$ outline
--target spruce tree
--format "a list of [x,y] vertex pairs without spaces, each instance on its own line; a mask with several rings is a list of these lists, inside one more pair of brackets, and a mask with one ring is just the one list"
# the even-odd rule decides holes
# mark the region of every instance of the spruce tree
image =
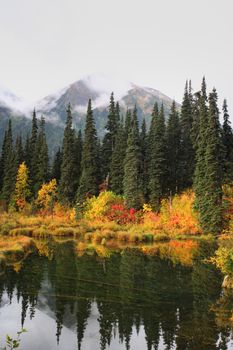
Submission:
[[203,194],[203,198],[204,202],[202,207],[201,218],[201,224],[205,232],[216,234],[221,233],[223,223],[222,210],[222,155],[221,132],[219,120],[219,113],[217,103],[217,94],[215,89],[213,89],[212,93],[209,94],[209,110],[208,123],[206,131],[207,144],[205,153],[206,183],[205,191]]
[[193,182],[193,176],[195,164],[195,155],[192,142],[191,136],[191,132],[193,120],[192,94],[191,91],[191,82],[188,90],[188,83],[186,82],[184,95],[182,104],[181,109],[181,116],[180,120],[181,130],[181,149],[182,175],[182,188],[185,189],[191,187]]
[[4,172],[4,167],[6,156],[7,140],[7,131],[5,131],[4,138],[2,146],[1,154],[0,165],[0,192],[1,192],[3,184]]
[[15,148],[16,155],[17,165],[19,165],[24,162],[25,157],[24,152],[22,140],[22,136],[20,135],[18,135],[16,139],[16,143]]
[[142,177],[142,186],[144,199],[147,200],[148,198],[148,163],[147,159],[148,145],[148,140],[146,127],[146,123],[145,118],[143,118],[140,135],[141,154],[142,158],[141,160],[142,162],[142,167],[141,171]]
[[120,109],[119,102],[116,102],[115,110],[116,120],[117,124],[120,123],[121,119],[120,113]]
[[106,126],[106,131],[107,131],[103,139],[102,152],[102,162],[103,174],[104,178],[109,174],[112,155],[114,149],[115,143],[115,139],[117,130],[119,114],[119,110],[116,115],[116,109],[114,99],[114,95],[112,92],[110,99],[108,118]]
[[175,101],[173,101],[171,108],[171,113],[170,111],[166,132],[166,139],[167,161],[167,171],[166,178],[167,178],[166,182],[167,190],[170,195],[174,195],[176,193],[180,190],[182,185],[181,180],[181,133],[179,116],[176,107]]
[[51,177],[52,179],[56,179],[57,183],[59,184],[61,176],[62,157],[62,153],[60,147],[59,148],[55,155],[54,159],[51,173]]
[[48,181],[49,177],[49,162],[48,149],[45,132],[45,120],[43,116],[42,115],[39,125],[39,130],[37,139],[36,146],[37,161],[35,165],[36,169],[36,173],[34,187],[34,192],[37,193],[42,184]]
[[[30,164],[30,157],[31,159],[30,154],[30,138],[29,134],[27,134],[25,143],[23,152],[24,154],[24,159],[26,164],[29,170]],[[30,173],[30,170],[29,171]]]
[[152,144],[154,136],[155,128],[158,119],[159,111],[157,101],[154,105],[153,109],[152,114],[151,122],[148,135],[148,144],[149,150],[148,159],[150,159],[150,155],[152,150]]
[[81,174],[81,168],[82,154],[83,146],[82,133],[80,129],[79,131],[75,141],[75,160],[77,171],[77,180],[78,186],[79,186]]
[[132,124],[131,118],[132,120],[131,111],[130,109],[127,109],[125,119],[125,130],[126,138],[128,138],[131,128],[131,122]]
[[97,195],[98,193],[99,178],[98,171],[98,166],[97,143],[97,136],[91,103],[91,100],[89,100],[88,104],[84,137],[83,145],[82,162],[82,172],[80,180],[80,183],[77,194],[77,199],[78,203],[82,203],[86,198],[90,196]]
[[144,201],[143,194],[141,172],[142,165],[141,164],[141,153],[139,133],[137,114],[136,106],[132,117],[131,129],[128,138],[127,145],[126,154],[124,162],[124,174],[123,183],[124,193],[126,205],[128,208],[132,208],[139,209],[142,205]]
[[11,120],[9,120],[8,129],[6,134],[5,147],[4,163],[3,176],[2,198],[6,201],[7,206],[8,206],[12,197],[15,186],[16,177],[17,169],[17,161],[14,148],[13,145],[12,130],[11,125]]
[[195,208],[198,210],[200,218],[200,223],[203,227],[205,218],[204,220],[205,205],[204,201],[206,190],[207,185],[206,181],[206,164],[205,155],[207,144],[207,137],[206,132],[208,124],[208,111],[207,102],[206,85],[205,78],[203,78],[201,92],[199,96],[199,128],[195,143],[196,147],[196,158],[195,163],[196,163],[194,175],[195,204]]
[[226,99],[224,99],[223,106],[223,118],[222,137],[222,141],[224,149],[222,150],[224,151],[223,155],[224,155],[223,159],[223,163],[224,169],[223,167],[224,175],[224,183],[229,183],[233,181],[233,132],[231,127],[231,123],[229,119],[228,108]]
[[38,128],[38,122],[35,109],[34,108],[32,119],[32,126],[30,138],[29,143],[29,156],[28,163],[29,171],[31,182],[32,191],[34,194],[34,187],[36,183],[37,169],[37,163],[38,159],[37,148]]
[[193,147],[195,154],[195,162],[196,160],[196,151],[198,147],[199,132],[200,122],[200,118],[201,92],[199,91],[194,94],[193,103],[193,119],[191,131],[191,139]]
[[123,194],[123,189],[124,167],[124,161],[126,150],[127,142],[125,130],[123,124],[123,119],[119,124],[119,125],[116,136],[115,146],[113,151],[110,169],[110,186],[111,190],[117,194]]
[[149,199],[153,210],[158,211],[160,207],[160,203],[163,196],[165,192],[165,185],[166,163],[166,152],[165,133],[166,129],[165,124],[164,109],[162,104],[159,114],[156,115],[157,111],[157,106],[154,107],[149,138],[150,140],[150,150],[149,173]]
[[77,169],[76,165],[75,142],[75,134],[74,130],[72,126],[72,116],[71,107],[69,103],[67,110],[67,115],[66,124],[64,132],[63,144],[62,149],[62,157],[61,174],[61,178],[59,188],[59,194],[62,202],[69,205],[73,203],[74,201],[78,183],[77,182]]
[[105,183],[107,187],[106,188],[107,190],[109,183],[109,176],[106,177],[108,178],[104,178],[102,164],[102,145],[101,140],[98,136],[97,139],[97,147],[96,151],[97,161],[97,169],[98,167],[97,180],[98,184],[100,184],[100,186]]

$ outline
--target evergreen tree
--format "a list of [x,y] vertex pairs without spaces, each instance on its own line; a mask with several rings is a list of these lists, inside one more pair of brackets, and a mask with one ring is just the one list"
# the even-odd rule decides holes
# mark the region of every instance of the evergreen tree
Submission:
[[[109,176],[107,176],[107,178],[104,179],[103,170],[102,165],[102,146],[100,138],[97,137],[97,147],[96,151],[97,159],[97,169],[98,167],[97,180],[98,184],[100,184],[105,182],[108,188],[109,180]],[[103,182],[103,178],[104,180]]]
[[127,208],[132,208],[139,209],[142,205],[144,200],[143,195],[142,182],[141,175],[142,177],[141,170],[142,167],[141,162],[141,154],[139,132],[137,114],[136,106],[135,107],[132,118],[131,130],[128,137],[126,153],[124,164],[124,175],[123,182],[124,194]]
[[219,113],[217,103],[217,94],[215,89],[213,89],[212,93],[209,94],[209,109],[208,124],[206,132],[207,143],[205,155],[206,176],[206,191],[202,194],[204,203],[203,204],[201,215],[201,224],[205,232],[216,234],[220,233],[222,228],[222,220],[223,222],[222,213],[222,155],[221,132],[219,120]]
[[113,151],[110,169],[110,186],[111,190],[117,194],[123,194],[123,189],[124,167],[124,161],[126,150],[127,143],[125,131],[123,124],[123,121],[121,121],[118,128],[116,136],[115,146]]
[[78,187],[79,185],[81,174],[81,168],[82,154],[83,146],[82,133],[80,129],[76,138],[75,143],[75,161],[77,169],[77,177]]
[[191,87],[191,82],[188,90],[188,83],[186,82],[184,95],[181,110],[181,117],[180,121],[181,127],[181,146],[182,152],[181,150],[182,172],[182,188],[185,189],[191,187],[193,182],[193,176],[195,164],[195,156],[191,136],[191,132],[193,120],[192,98]]
[[157,122],[159,113],[159,110],[157,102],[154,105],[153,109],[152,114],[151,122],[148,135],[148,144],[149,150],[148,155],[148,159],[150,159],[150,155],[152,150],[152,146],[154,135],[155,130],[155,126]]
[[231,123],[229,119],[228,109],[227,102],[228,101],[224,100],[223,105],[223,120],[222,137],[222,141],[224,149],[224,165],[224,183],[229,183],[233,181],[233,132],[231,127]]
[[32,190],[33,188],[34,190],[35,183],[36,185],[37,168],[37,163],[38,159],[37,148],[38,128],[38,123],[35,109],[34,108],[32,119],[32,125],[31,134],[29,142],[29,155],[28,164],[31,181]]
[[72,126],[72,118],[71,107],[69,103],[67,110],[67,118],[64,133],[62,152],[61,178],[60,182],[59,191],[60,197],[63,203],[68,204],[72,204],[75,198],[78,183],[77,174],[75,147],[75,135],[74,130]]
[[3,184],[4,172],[4,166],[6,157],[7,141],[7,131],[5,131],[4,138],[2,146],[1,156],[0,163],[0,192],[1,192]]
[[201,92],[199,98],[199,128],[198,133],[195,144],[196,144],[196,163],[194,175],[195,204],[195,208],[198,210],[200,217],[200,223],[203,228],[204,223],[205,203],[204,198],[206,193],[206,189],[207,185],[206,181],[206,164],[205,155],[207,144],[207,137],[206,132],[208,124],[208,111],[207,102],[206,87],[205,78],[203,78]]
[[165,131],[166,131],[165,124],[164,109],[162,104],[159,114],[157,114],[157,106],[155,105],[153,112],[151,125],[149,137],[150,143],[150,150],[149,173],[149,195],[150,203],[154,211],[158,211],[160,207],[160,203],[165,191],[165,185],[166,163],[166,154]]
[[[194,94],[193,105],[193,119],[191,131],[191,138],[194,151],[195,152],[197,151],[198,145],[200,121],[200,115],[201,97],[201,92],[199,91]],[[196,159],[196,152],[195,154],[195,161]]]
[[11,124],[11,120],[9,120],[8,129],[6,134],[4,154],[4,161],[3,178],[2,197],[6,202],[8,206],[12,197],[15,186],[15,184],[17,169],[17,161],[13,145],[12,131]]
[[59,184],[61,176],[62,157],[62,153],[60,147],[59,148],[57,152],[56,151],[55,157],[53,163],[52,169],[51,176],[54,180],[55,178],[58,184]]
[[16,140],[16,144],[15,148],[17,163],[18,165],[24,162],[25,157],[24,155],[24,151],[22,142],[22,138],[20,134],[19,136],[17,136]]
[[148,142],[145,117],[143,118],[140,136],[141,153],[142,159],[141,158],[142,163],[142,167],[141,171],[142,177],[142,186],[144,199],[147,200],[148,194],[148,165],[147,158]]
[[31,159],[30,154],[30,138],[29,134],[27,134],[26,141],[24,147],[24,152],[23,150],[24,155],[24,159],[26,164],[29,170],[30,164],[30,157]]
[[[112,92],[110,99],[109,111],[108,116],[106,127],[107,132],[106,133],[103,140],[102,151],[102,163],[103,173],[104,179],[109,173],[113,150],[114,150],[116,133],[117,131],[118,121],[118,117],[119,117],[116,113],[116,109],[114,99],[114,95]],[[119,115],[119,110],[118,113]]]
[[168,189],[168,194],[173,195],[179,191],[181,187],[181,133],[179,116],[176,107],[175,101],[174,100],[171,107],[171,111],[169,115],[168,123],[166,131],[167,167],[167,176],[166,185]]
[[128,108],[126,113],[125,120],[125,129],[126,137],[128,138],[131,128],[132,121],[131,110],[129,109]]
[[120,121],[121,121],[120,110],[119,102],[117,102],[115,107],[115,111],[117,126]]
[[79,203],[82,203],[87,196],[97,195],[99,182],[98,181],[99,177],[98,172],[98,166],[97,143],[97,134],[93,114],[91,103],[91,100],[89,100],[86,119],[86,123],[84,137],[82,159],[82,172],[80,180],[80,185],[77,194],[77,199]]
[[37,139],[36,147],[37,161],[35,165],[36,169],[36,173],[34,187],[34,192],[37,193],[42,184],[48,181],[49,175],[49,162],[48,149],[45,132],[45,120],[42,116],[40,122],[39,127],[39,131]]

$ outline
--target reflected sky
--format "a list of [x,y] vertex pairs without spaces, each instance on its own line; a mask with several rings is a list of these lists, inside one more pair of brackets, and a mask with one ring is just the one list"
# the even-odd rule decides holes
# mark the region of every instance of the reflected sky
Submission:
[[202,255],[193,262],[193,266],[174,265],[171,261],[164,258],[146,256],[134,249],[128,249],[120,253],[113,253],[109,258],[100,258],[95,254],[76,255],[75,242],[59,244],[52,242],[50,248],[49,258],[44,253],[30,255],[23,263],[20,270],[15,271],[13,267],[8,267],[4,276],[0,277],[0,334],[3,347],[3,337],[7,334],[14,336],[24,326],[28,332],[22,335],[21,349],[26,350],[63,350],[67,349],[100,350],[108,349],[115,350],[128,349],[139,350],[174,350],[224,350],[233,348],[230,317],[233,306],[233,293],[225,294],[221,291],[221,277],[212,265],[203,262],[203,254],[208,255],[208,249],[204,247]]

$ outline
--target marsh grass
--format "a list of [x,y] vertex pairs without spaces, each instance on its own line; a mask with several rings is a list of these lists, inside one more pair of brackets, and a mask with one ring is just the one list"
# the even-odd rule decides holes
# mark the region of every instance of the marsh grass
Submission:
[[24,236],[20,236],[22,237],[4,237],[4,239],[0,239],[0,264],[11,264],[21,260],[28,254],[28,252],[32,251],[36,248],[35,247],[33,240],[31,238]]

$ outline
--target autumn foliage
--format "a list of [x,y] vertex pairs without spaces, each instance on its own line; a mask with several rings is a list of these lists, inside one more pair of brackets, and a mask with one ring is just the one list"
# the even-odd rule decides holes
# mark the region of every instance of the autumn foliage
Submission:
[[89,220],[112,221],[120,225],[132,225],[137,224],[138,231],[148,232],[154,234],[163,232],[170,235],[175,234],[179,235],[186,234],[195,234],[200,233],[200,229],[198,225],[197,215],[193,211],[194,194],[191,192],[186,192],[180,195],[175,195],[172,201],[166,200],[162,201],[161,209],[159,213],[154,213],[149,204],[144,204],[143,209],[138,211],[133,208],[127,209],[124,203],[124,199],[109,191],[104,191],[97,197],[93,197],[87,200],[83,216],[84,218]]
[[41,188],[38,192],[36,203],[41,210],[44,214],[53,212],[53,210],[57,197],[57,184],[56,179],[53,179],[48,183],[43,184]]
[[27,200],[28,200],[31,194],[29,186],[29,182],[28,169],[25,163],[24,161],[19,167],[18,170],[14,195],[13,201],[14,200],[16,207],[20,211],[25,209],[27,204]]

